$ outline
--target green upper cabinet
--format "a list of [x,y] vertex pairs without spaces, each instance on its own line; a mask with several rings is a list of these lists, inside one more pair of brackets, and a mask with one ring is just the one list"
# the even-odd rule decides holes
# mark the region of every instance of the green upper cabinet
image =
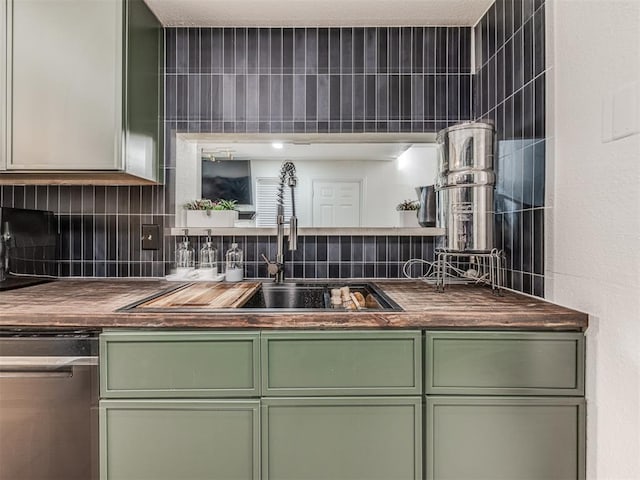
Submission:
[[496,332],[469,331],[465,332],[427,332],[425,339],[425,387],[427,395],[448,394],[471,395],[524,395],[579,396],[584,395],[584,335],[580,333],[542,332]]
[[3,166],[7,174],[22,174],[27,181],[39,174],[90,172],[94,174],[108,173],[122,183],[155,182],[159,180],[163,146],[160,121],[162,114],[162,64],[163,32],[161,26],[142,0],[2,0],[6,15],[6,76],[3,93],[6,97],[3,125],[7,136],[3,146]]
[[382,395],[420,395],[422,391],[422,353],[420,331],[323,331],[319,332],[263,332],[261,352],[262,358],[262,392],[264,396]]
[[164,143],[162,122],[164,99],[163,61],[164,53],[163,31],[157,19],[142,0],[127,0],[127,14],[125,19],[126,31],[126,43],[124,51],[126,55],[125,114],[124,130],[125,134],[125,171],[132,175],[162,182],[163,147]]

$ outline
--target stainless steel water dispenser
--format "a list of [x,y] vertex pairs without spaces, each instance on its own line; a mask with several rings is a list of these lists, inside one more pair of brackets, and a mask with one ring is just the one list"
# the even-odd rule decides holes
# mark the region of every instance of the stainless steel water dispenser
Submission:
[[492,124],[477,122],[469,122],[450,127],[439,132],[437,138],[440,148],[439,171],[436,187],[437,203],[437,226],[447,230],[446,237],[441,247],[449,251],[458,252],[490,252],[494,247],[494,198],[495,174],[493,170],[494,148],[494,128]]

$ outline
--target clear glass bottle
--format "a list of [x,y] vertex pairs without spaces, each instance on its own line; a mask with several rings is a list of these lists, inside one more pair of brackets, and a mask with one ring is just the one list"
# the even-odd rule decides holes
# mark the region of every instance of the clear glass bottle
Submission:
[[232,243],[231,248],[227,251],[225,256],[226,264],[225,279],[229,282],[238,282],[243,280],[243,251],[239,248],[237,243]]
[[194,270],[195,266],[195,252],[187,236],[185,235],[179,244],[176,253],[176,266],[178,275],[184,275]]
[[208,278],[212,278],[216,277],[218,273],[217,262],[217,250],[214,246],[210,238],[208,237],[204,245],[200,251],[200,276]]

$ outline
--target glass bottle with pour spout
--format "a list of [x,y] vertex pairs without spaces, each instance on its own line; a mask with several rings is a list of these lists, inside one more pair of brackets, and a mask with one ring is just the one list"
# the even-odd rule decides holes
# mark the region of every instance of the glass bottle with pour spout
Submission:
[[238,282],[243,280],[243,251],[239,248],[237,243],[232,243],[231,247],[225,254],[226,264],[225,279],[229,282]]
[[188,230],[184,230],[184,236],[181,242],[179,242],[176,252],[176,274],[179,276],[187,276],[193,273],[195,269],[195,252],[193,247],[192,247],[188,237]]
[[217,257],[217,250],[214,246],[210,235],[212,231],[208,230],[206,240],[204,245],[200,251],[200,265],[199,278],[208,279],[214,279],[218,276]]

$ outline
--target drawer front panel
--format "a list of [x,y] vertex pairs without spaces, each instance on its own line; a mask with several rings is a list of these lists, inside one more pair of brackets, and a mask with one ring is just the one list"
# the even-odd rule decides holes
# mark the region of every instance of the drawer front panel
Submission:
[[231,479],[258,480],[260,469],[260,413],[259,400],[233,401],[211,400],[108,400],[100,402],[101,480],[121,480]]
[[264,396],[380,395],[419,395],[421,391],[421,333],[416,331],[396,332],[324,332],[289,333],[275,332],[262,334],[262,390]]
[[267,480],[285,479],[306,480],[331,479],[402,480],[418,480],[422,478],[422,403],[420,397],[347,397],[303,398],[271,398],[262,400],[262,479]]
[[584,335],[580,333],[481,332],[427,332],[425,340],[426,344],[425,381],[427,394],[506,395],[574,395],[579,396],[584,394]]
[[259,397],[259,334],[254,332],[244,333],[205,333],[201,332],[131,333],[109,332],[100,336],[101,369],[101,397],[106,398],[182,398],[205,397]]
[[582,398],[498,397],[485,397],[435,396],[426,398],[426,480],[450,479],[465,480],[485,479],[506,480],[555,479],[583,480],[585,471],[585,402]]

